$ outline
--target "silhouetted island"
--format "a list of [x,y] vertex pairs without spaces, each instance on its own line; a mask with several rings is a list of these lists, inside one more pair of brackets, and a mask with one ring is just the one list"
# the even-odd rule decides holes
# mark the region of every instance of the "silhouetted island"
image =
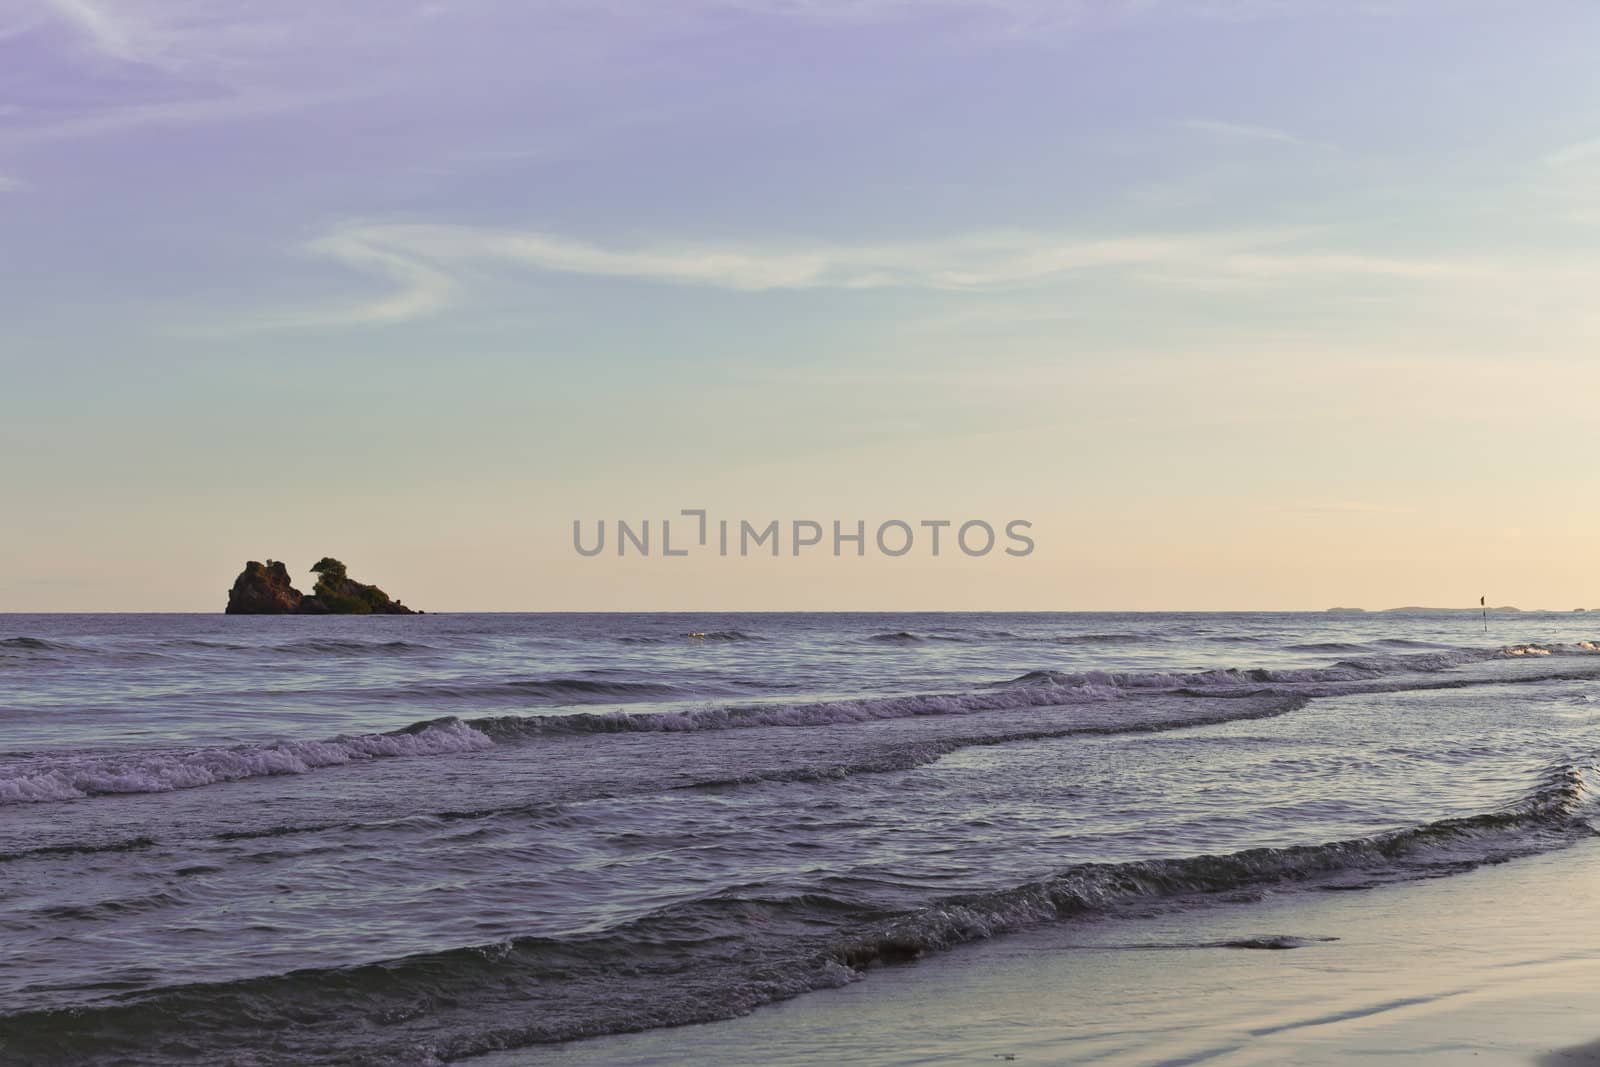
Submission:
[[305,595],[294,588],[285,564],[270,559],[263,563],[249,560],[230,591],[225,613],[255,615],[304,614],[419,614],[375,586],[357,582],[348,577],[345,564],[330,557],[325,557],[311,568],[318,576],[312,595]]

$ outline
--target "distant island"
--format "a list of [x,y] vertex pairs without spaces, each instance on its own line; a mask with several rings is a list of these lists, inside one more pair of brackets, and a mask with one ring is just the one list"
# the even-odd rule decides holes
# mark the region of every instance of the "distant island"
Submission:
[[374,585],[359,583],[348,577],[345,564],[330,557],[324,557],[310,569],[318,576],[312,595],[303,594],[293,587],[288,571],[282,562],[269,559],[264,563],[249,560],[231,587],[225,613],[237,615],[275,615],[294,614],[317,615],[383,614],[392,615],[418,614]]

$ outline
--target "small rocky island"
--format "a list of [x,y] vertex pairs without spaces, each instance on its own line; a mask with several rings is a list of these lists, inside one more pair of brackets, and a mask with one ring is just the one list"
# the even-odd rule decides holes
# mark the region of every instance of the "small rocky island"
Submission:
[[324,557],[310,569],[318,576],[312,595],[304,595],[293,587],[288,571],[283,563],[269,559],[265,562],[249,561],[231,588],[225,614],[246,615],[317,614],[419,614],[375,586],[357,582],[348,577],[345,564],[330,557]]

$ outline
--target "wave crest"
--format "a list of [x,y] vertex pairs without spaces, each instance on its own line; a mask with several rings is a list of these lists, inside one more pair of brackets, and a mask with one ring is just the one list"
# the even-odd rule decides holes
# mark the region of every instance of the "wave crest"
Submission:
[[321,741],[292,741],[180,752],[32,758],[0,766],[0,804],[80,799],[94,795],[165,792],[255,777],[297,773],[372,759],[478,751],[492,746],[492,740],[460,720],[451,718],[420,723],[387,733],[350,736]]
[[473,727],[496,739],[571,734],[657,732],[686,732],[772,726],[818,726],[926,716],[959,715],[986,711],[1058,706],[1113,700],[1122,695],[1115,687],[1085,684],[1018,690],[923,694],[796,704],[773,704],[699,708],[676,712],[632,713],[623,711],[542,716],[506,716],[470,720]]
[[1510,806],[1478,815],[1452,818],[1360,838],[1314,845],[1256,848],[1229,854],[1076,866],[1048,879],[997,892],[952,898],[886,922],[839,950],[836,958],[853,968],[898,961],[1040,923],[1157,899],[1184,897],[1364,872],[1401,878],[1422,876],[1435,867],[1457,870],[1543,850],[1578,837],[1596,834],[1581,812],[1591,792],[1583,769],[1572,764],[1549,767],[1534,790]]
[[[1270,885],[1336,885],[1354,875],[1382,880],[1424,877],[1560,846],[1595,832],[1585,820],[1588,766],[1552,766],[1534,790],[1517,802],[1494,811],[1330,843],[1121,863],[1076,865],[1047,878],[1000,890],[939,899],[913,911],[884,916],[864,902],[816,891],[784,896],[715,896],[673,904],[610,929],[555,937],[522,937],[359,964],[173,987],[82,1007],[21,1012],[5,1017],[10,1052],[25,1059],[125,1060],[131,1052],[151,1050],[152,1020],[181,1017],[204,1030],[209,1048],[261,1047],[269,1040],[286,1058],[388,1060],[450,1059],[590,1036],[733,1017],[767,1003],[858,979],[864,971],[1028,927],[1085,914],[1114,914]],[[1290,948],[1310,940],[1272,936],[1211,943],[1236,948]],[[348,1034],[351,1017],[384,1020],[385,1026]],[[674,976],[668,988],[643,984],[664,973]]]

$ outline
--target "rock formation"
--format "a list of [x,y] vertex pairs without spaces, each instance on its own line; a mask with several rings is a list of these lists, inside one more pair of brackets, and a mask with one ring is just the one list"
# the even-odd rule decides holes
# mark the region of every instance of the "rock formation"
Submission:
[[230,590],[226,614],[293,614],[300,610],[304,600],[303,595],[293,587],[285,564],[269,559],[266,564],[253,560],[248,562]]
[[284,564],[270,559],[265,563],[250,560],[231,588],[225,612],[229,614],[411,614],[415,613],[377,587],[357,582],[349,578],[344,563],[330,557],[324,557],[311,569],[319,576],[312,595],[307,596],[295,589]]

